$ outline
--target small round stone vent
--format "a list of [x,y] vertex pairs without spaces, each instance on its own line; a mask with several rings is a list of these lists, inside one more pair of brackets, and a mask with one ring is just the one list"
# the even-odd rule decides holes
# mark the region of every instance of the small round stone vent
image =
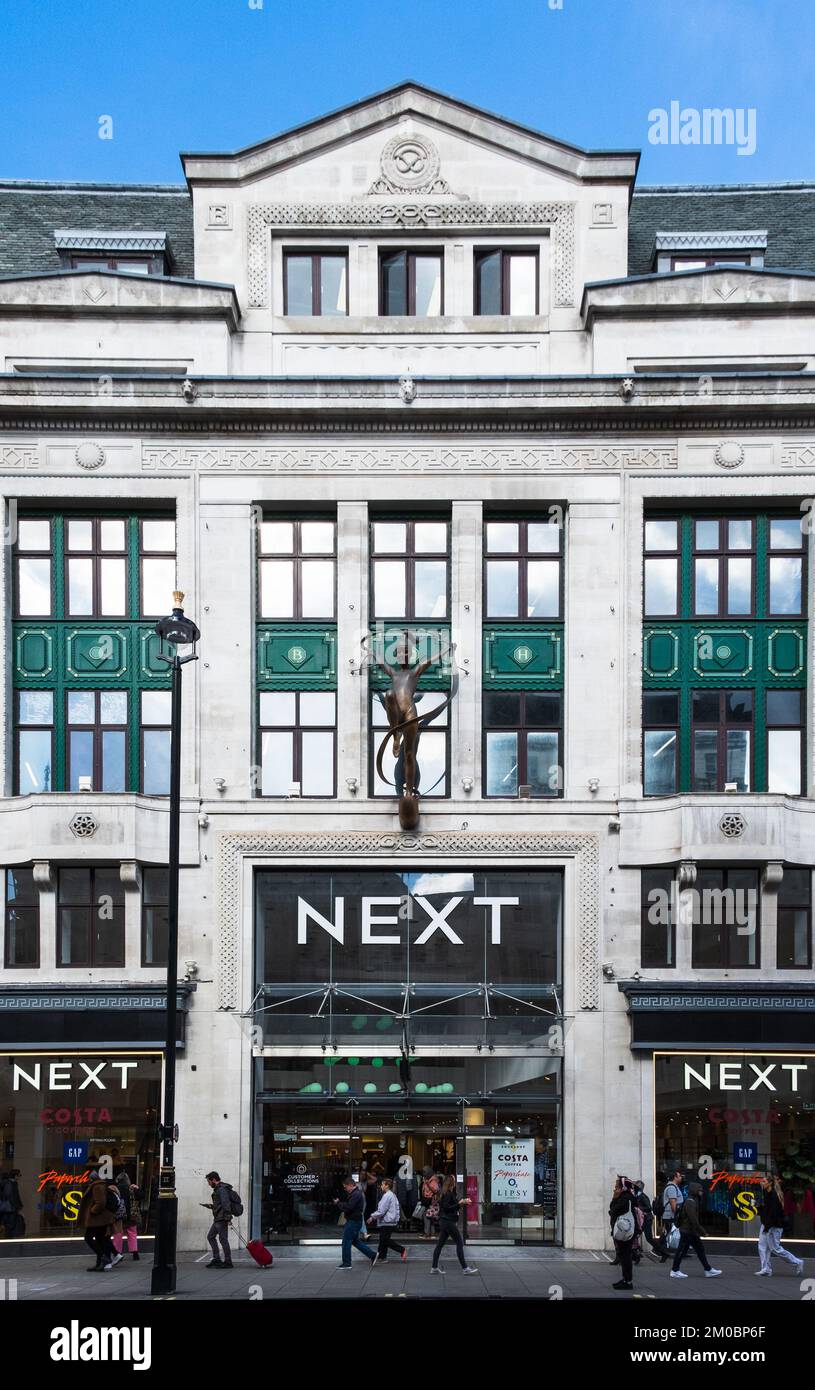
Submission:
[[93,836],[98,828],[98,823],[93,814],[86,812],[84,813],[76,813],[69,823],[69,827],[74,835],[79,838],[84,838]]
[[728,441],[717,444],[714,456],[716,464],[720,467],[727,469],[733,469],[738,467],[744,462],[745,452],[743,447],[740,443],[733,441]]
[[80,467],[87,470],[94,470],[99,468],[104,464],[106,456],[104,450],[99,444],[87,442],[78,446],[75,451],[75,460]]
[[736,812],[723,814],[719,822],[719,827],[724,837],[729,838],[736,838],[742,836],[746,828],[746,821],[742,815]]

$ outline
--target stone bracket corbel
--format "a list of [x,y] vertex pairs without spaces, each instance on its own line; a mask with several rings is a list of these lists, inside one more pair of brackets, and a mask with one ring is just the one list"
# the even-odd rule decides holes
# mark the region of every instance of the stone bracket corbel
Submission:
[[776,861],[770,861],[763,867],[761,882],[762,892],[767,893],[777,893],[783,880],[784,868],[783,863]]
[[697,864],[693,861],[684,860],[680,862],[677,874],[677,880],[678,890],[681,891],[694,887],[697,879]]
[[50,861],[33,861],[32,868],[34,882],[37,888],[40,893],[52,892],[55,888],[55,876]]
[[134,861],[122,861],[120,865],[120,880],[126,892],[140,892],[142,885],[142,870],[140,865]]

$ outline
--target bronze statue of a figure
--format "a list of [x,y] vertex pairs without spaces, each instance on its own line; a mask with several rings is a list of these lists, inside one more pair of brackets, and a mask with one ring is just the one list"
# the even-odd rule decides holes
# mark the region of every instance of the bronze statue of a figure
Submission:
[[392,754],[397,760],[394,777],[394,784],[399,800],[399,817],[402,828],[411,829],[418,825],[418,800],[420,775],[417,756],[421,728],[441,710],[435,710],[422,718],[417,711],[415,695],[421,677],[435,661],[440,662],[456,648],[452,643],[436,657],[430,656],[411,667],[409,663],[412,649],[416,645],[413,632],[406,630],[402,641],[396,644],[394,651],[396,666],[373,653],[372,659],[390,678],[390,689],[383,695],[390,730],[384,741],[377,760],[377,770],[382,776],[381,757],[385,742],[392,738]]

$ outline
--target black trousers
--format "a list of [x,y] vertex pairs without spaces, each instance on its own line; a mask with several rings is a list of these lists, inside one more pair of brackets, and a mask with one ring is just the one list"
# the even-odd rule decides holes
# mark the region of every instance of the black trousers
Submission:
[[679,1245],[675,1253],[672,1268],[673,1272],[679,1270],[682,1260],[690,1248],[694,1249],[705,1271],[711,1267],[707,1258],[701,1238],[697,1234],[681,1232]]
[[382,1226],[378,1232],[378,1258],[381,1260],[386,1260],[389,1248],[401,1255],[406,1248],[392,1239],[395,1232],[395,1228],[391,1226]]
[[452,1239],[455,1244],[459,1262],[462,1268],[467,1268],[462,1236],[457,1224],[441,1218],[440,1223],[440,1234],[433,1253],[433,1268],[437,1268],[442,1250],[448,1239]]
[[619,1259],[622,1280],[628,1282],[632,1282],[633,1270],[633,1240],[619,1241],[615,1239],[614,1242],[615,1249]]
[[84,1236],[85,1241],[94,1254],[98,1264],[107,1263],[113,1258],[114,1250],[109,1228],[108,1226],[86,1228]]

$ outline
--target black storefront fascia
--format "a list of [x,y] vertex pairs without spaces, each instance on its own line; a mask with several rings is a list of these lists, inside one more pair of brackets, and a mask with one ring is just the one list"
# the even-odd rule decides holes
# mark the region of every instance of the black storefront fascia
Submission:
[[[165,1047],[166,989],[160,985],[117,985],[0,986],[0,1048],[22,1051],[51,1047],[82,1048]],[[185,1046],[186,1017],[195,984],[183,982],[177,988],[177,1043],[180,1050]]]
[[716,1047],[773,1050],[815,1051],[815,984],[754,984],[739,982],[646,983],[628,980],[619,982],[618,987],[626,997],[631,1025],[631,1046],[633,1050],[651,1050],[666,1047],[711,1048]]

